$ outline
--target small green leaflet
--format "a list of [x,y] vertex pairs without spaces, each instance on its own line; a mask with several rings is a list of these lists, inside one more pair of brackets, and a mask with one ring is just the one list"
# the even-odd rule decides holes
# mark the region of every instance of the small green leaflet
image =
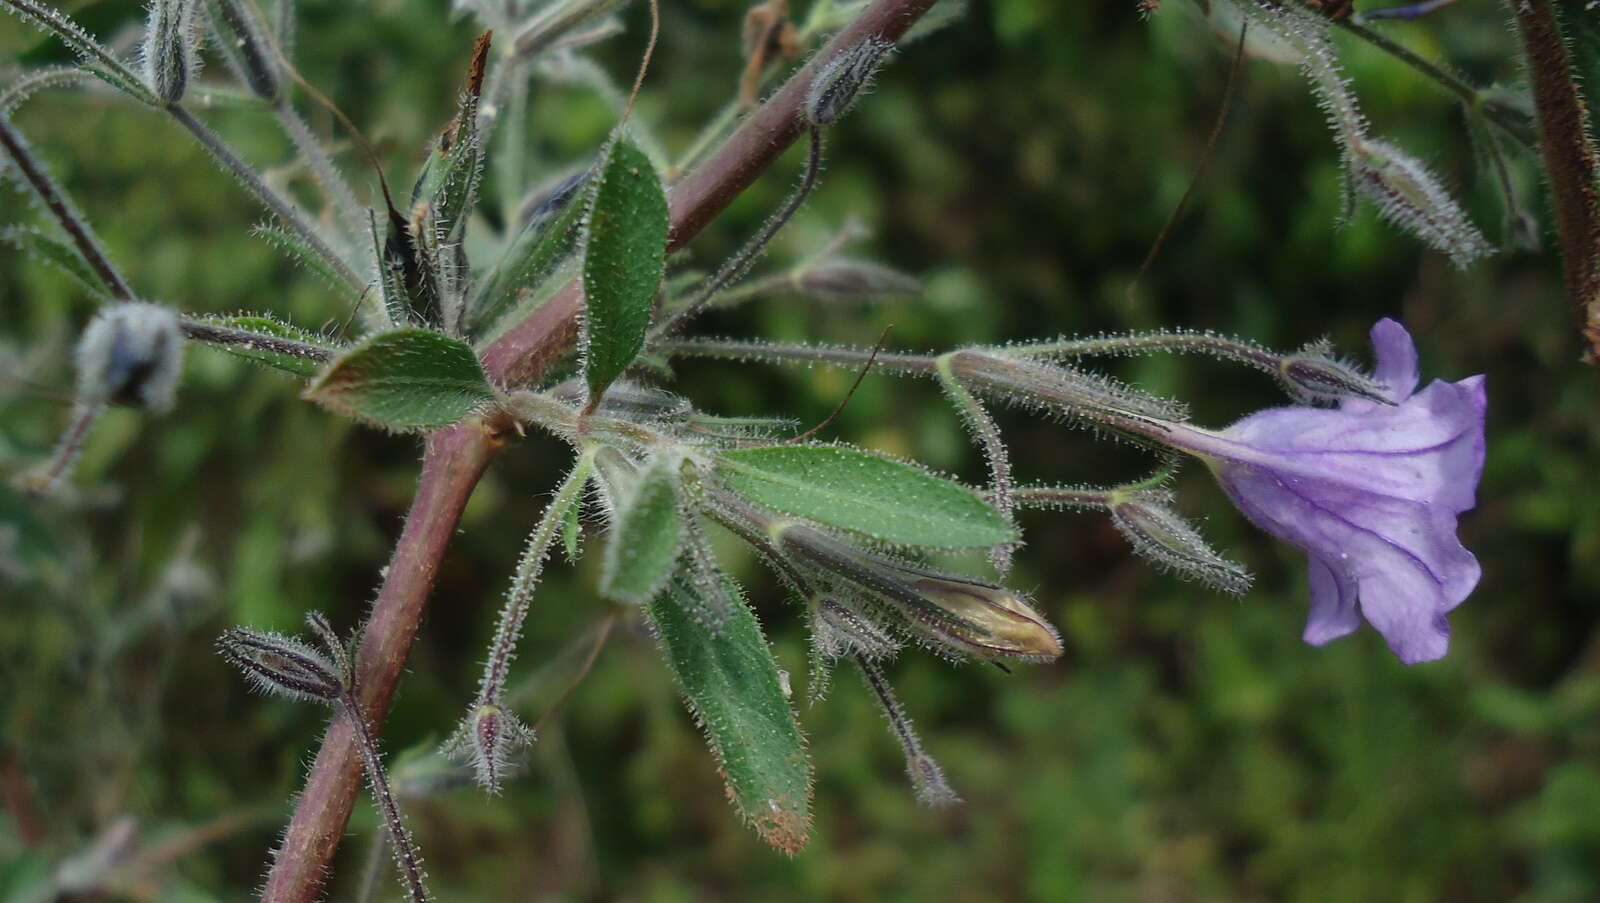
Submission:
[[582,199],[575,198],[566,202],[560,213],[550,222],[531,223],[519,233],[505,253],[499,265],[481,281],[469,306],[469,319],[475,333],[488,335],[508,312],[515,309],[522,289],[531,287],[550,273],[571,253],[586,206]]
[[653,304],[663,273],[669,224],[667,203],[659,177],[645,154],[625,136],[618,136],[611,144],[604,163],[594,181],[587,207],[582,280],[585,297],[584,338],[584,371],[592,405],[635,359],[643,346]]
[[[324,350],[331,354],[337,353],[338,348],[319,336],[266,316],[242,315],[205,318],[200,322],[230,329],[258,334],[268,338],[285,339]],[[315,358],[282,353],[235,344],[216,344],[208,346],[247,360],[289,373],[304,379],[314,377],[323,362]]]
[[685,570],[680,570],[650,604],[648,610],[671,667],[718,763],[736,810],[770,845],[790,855],[798,853],[807,843],[810,822],[811,768],[801,732],[780,685],[777,666],[757,622],[730,579],[722,578],[733,600],[727,620],[715,634],[694,613],[705,610]]
[[971,489],[905,463],[849,447],[800,445],[739,449],[722,453],[716,471],[727,486],[756,503],[778,511],[849,530],[883,542],[901,545],[952,548],[988,546],[1016,541],[1014,529]]
[[51,237],[30,226],[13,226],[0,231],[0,239],[37,258],[52,265],[62,272],[72,277],[92,292],[104,295],[112,294],[111,289],[89,265],[78,250]]
[[412,432],[447,427],[494,401],[494,393],[472,349],[464,342],[422,329],[406,328],[378,334],[345,353],[328,365],[301,396],[338,413],[391,431]]
[[641,474],[630,498],[623,502],[606,546],[605,568],[601,571],[600,592],[622,602],[645,602],[661,590],[678,559],[678,550],[683,542],[683,523],[673,462],[662,460]]

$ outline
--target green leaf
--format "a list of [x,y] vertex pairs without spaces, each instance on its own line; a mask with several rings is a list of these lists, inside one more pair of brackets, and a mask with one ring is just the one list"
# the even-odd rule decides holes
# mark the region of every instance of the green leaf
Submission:
[[[203,318],[201,322],[260,335],[270,338],[286,339],[336,354],[340,349],[321,337],[309,332],[266,316],[242,315]],[[231,344],[214,344],[208,346],[252,362],[290,373],[305,380],[315,376],[322,363],[320,359]]]
[[494,393],[472,349],[464,342],[425,330],[406,328],[383,333],[366,340],[329,364],[302,396],[336,412],[376,426],[395,431],[421,431],[449,426],[494,401]]
[[610,597],[627,602],[643,603],[658,593],[672,573],[683,539],[683,526],[673,463],[662,459],[642,474],[631,496],[621,504],[606,550],[600,592]]
[[582,276],[585,296],[584,341],[584,373],[593,400],[599,398],[612,381],[621,375],[642,349],[654,299],[662,277],[669,224],[667,204],[661,182],[647,156],[625,136],[619,136],[612,144],[594,185],[588,205]]
[[318,251],[312,247],[299,235],[283,227],[275,225],[257,225],[252,230],[253,234],[276,247],[308,271],[315,275],[349,301],[358,303],[361,299],[354,287],[338,273]]
[[810,818],[811,768],[799,726],[781,688],[777,665],[755,618],[739,596],[739,589],[729,578],[720,578],[735,601],[724,624],[715,633],[694,614],[705,609],[688,574],[681,569],[649,605],[649,612],[671,668],[683,689],[688,707],[706,735],[736,810],[771,846],[793,855],[807,843]]
[[580,226],[586,206],[579,198],[568,201],[553,221],[529,223],[513,241],[497,267],[480,283],[471,301],[469,318],[475,333],[483,334],[515,307],[521,290],[541,280],[565,258],[581,236]]
[[1016,540],[1014,529],[971,489],[908,464],[853,448],[834,446],[775,446],[727,451],[721,457],[716,471],[729,487],[753,501],[770,508],[894,544],[952,548],[996,545]]
[[111,288],[104,283],[75,247],[66,244],[44,234],[35,228],[26,226],[13,226],[0,231],[0,239],[14,246],[20,250],[55,267],[76,280],[92,292],[103,295],[112,295]]

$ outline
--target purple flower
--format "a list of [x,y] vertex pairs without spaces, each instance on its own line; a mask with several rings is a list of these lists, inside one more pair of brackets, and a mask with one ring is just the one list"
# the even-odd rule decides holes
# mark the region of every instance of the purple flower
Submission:
[[1260,411],[1217,433],[1173,423],[1165,440],[1205,459],[1225,491],[1251,522],[1308,552],[1312,603],[1303,639],[1318,646],[1355,630],[1363,616],[1383,635],[1393,652],[1408,665],[1444,656],[1450,631],[1445,615],[1469,594],[1482,575],[1478,562],[1456,537],[1457,515],[1473,507],[1484,458],[1485,390],[1481,374],[1452,384],[1436,380],[1417,393],[1417,355],[1410,336],[1398,322],[1384,318],[1370,332],[1377,357],[1376,380],[1388,388],[1393,406],[1356,398],[1343,398],[1338,408],[1286,407]]

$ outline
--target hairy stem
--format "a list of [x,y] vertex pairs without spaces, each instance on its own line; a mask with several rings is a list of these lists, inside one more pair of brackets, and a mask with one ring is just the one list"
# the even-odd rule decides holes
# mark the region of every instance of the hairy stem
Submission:
[[186,338],[211,344],[239,346],[317,361],[326,361],[332,358],[334,353],[330,349],[308,343],[237,329],[185,318],[180,321],[180,327]]
[[[440,563],[471,491],[501,445],[499,433],[478,420],[430,435],[418,488],[357,655],[356,668],[362,710],[375,727],[385,719]],[[318,898],[357,795],[362,768],[356,739],[346,719],[334,719],[324,738],[262,893],[264,903],[311,903]],[[721,148],[675,186],[671,196],[671,248],[678,248],[694,237],[782,154],[801,133],[799,112],[817,67],[809,64],[745,121]],[[572,347],[582,292],[576,280],[485,349],[484,362],[490,376],[504,384],[528,383]],[[821,60],[872,35],[895,40],[933,5],[934,0],[875,0],[815,58]]]
[[430,898],[425,886],[420,860],[403,824],[379,753],[371,732],[364,722],[355,694],[347,687],[341,699],[341,708],[345,719],[354,723],[356,737],[374,798],[384,819],[400,878],[412,903],[426,903]]
[[50,213],[56,219],[90,267],[113,295],[123,300],[134,300],[132,289],[101,247],[88,224],[78,213],[68,198],[58,190],[40,163],[29,150],[25,141],[0,112],[0,144]]
[[1483,94],[1476,88],[1384,35],[1347,18],[1336,22],[1340,27],[1427,77],[1458,98],[1470,108],[1481,109],[1487,119],[1527,149],[1535,149],[1538,140],[1530,124],[1522,113],[1510,107],[1485,105]]
[[679,310],[667,315],[651,331],[653,338],[666,335],[679,325],[703,311],[716,294],[744,275],[781,229],[787,224],[815,188],[820,174],[823,152],[822,129],[814,124],[809,130],[808,154],[801,180],[781,208],[768,218],[757,232],[697,290],[693,298]]
[[359,293],[366,287],[366,281],[352,270],[349,264],[329,246],[321,234],[289,200],[263,182],[259,174],[222,141],[216,133],[180,105],[170,104],[166,108],[177,121],[193,134],[199,143],[244,187],[308,244],[342,280]]
[[1561,245],[1567,291],[1587,343],[1591,362],[1600,363],[1600,197],[1596,190],[1597,156],[1588,132],[1587,111],[1573,78],[1568,51],[1549,0],[1513,0],[1510,4],[1522,35],[1538,119],[1540,146],[1551,191],[1558,236]]

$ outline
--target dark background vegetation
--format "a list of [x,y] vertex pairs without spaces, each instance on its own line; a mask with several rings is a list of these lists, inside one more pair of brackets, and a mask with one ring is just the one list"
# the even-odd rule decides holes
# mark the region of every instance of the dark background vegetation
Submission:
[[[913,802],[897,749],[856,677],[843,670],[823,704],[806,705],[806,641],[797,611],[754,563],[734,558],[793,684],[818,770],[815,837],[805,854],[786,859],[740,826],[647,633],[628,612],[586,679],[544,724],[526,776],[495,800],[467,788],[407,803],[441,900],[1591,900],[1600,895],[1600,505],[1591,492],[1600,443],[1595,370],[1581,365],[1553,251],[1504,252],[1462,273],[1363,209],[1341,229],[1338,151],[1295,70],[1248,61],[1209,169],[1156,264],[1129,293],[1139,262],[1188,183],[1221,100],[1232,47],[1176,0],[1144,23],[1131,3],[979,0],[964,21],[905,50],[851,119],[833,131],[823,186],[767,263],[802,256],[852,216],[873,226],[860,252],[925,278],[923,298],[855,311],[778,298],[704,324],[707,331],[867,344],[892,323],[891,345],[910,348],[1164,326],[1220,329],[1286,348],[1326,335],[1361,360],[1374,319],[1400,317],[1418,339],[1426,378],[1487,374],[1491,402],[1487,472],[1462,536],[1485,565],[1482,586],[1453,616],[1454,646],[1444,662],[1404,668],[1370,629],[1319,650],[1299,642],[1307,594],[1302,556],[1244,523],[1198,467],[1180,477],[1181,506],[1259,578],[1241,601],[1163,576],[1134,559],[1103,518],[1031,513],[1014,584],[1031,591],[1067,639],[1063,660],[1010,674],[908,653],[890,673],[966,806],[930,813]],[[248,897],[324,722],[322,711],[255,696],[212,652],[212,639],[230,623],[293,630],[310,607],[352,627],[362,618],[415,483],[419,442],[360,429],[297,400],[293,382],[196,348],[176,413],[158,420],[118,410],[97,428],[67,500],[41,504],[0,489],[0,761],[11,813],[0,821],[0,899],[7,899],[128,816],[157,877],[129,890],[156,900]],[[15,116],[144,295],[193,311],[269,310],[315,328],[342,315],[318,284],[246,232],[262,215],[172,123],[91,92],[51,91]],[[428,749],[460,717],[519,546],[565,461],[558,443],[533,435],[505,454],[476,493],[445,566],[382,743],[394,755]],[[474,32],[439,0],[302,1],[298,63],[387,152],[395,180],[409,180],[423,141],[448,118]],[[0,256],[0,470],[13,475],[46,455],[68,412],[70,342],[94,304],[56,273],[8,248]],[[733,93],[739,65],[737,0],[664,0],[662,40],[639,113],[674,151]],[[1374,127],[1441,171],[1494,241],[1501,210],[1453,102],[1412,70],[1339,38]],[[903,453],[977,481],[982,463],[931,386],[872,375],[827,434]],[[611,604],[595,595],[593,554],[547,575],[519,661],[524,714],[539,719],[575,674]],[[850,374],[694,362],[680,366],[680,387],[710,411],[822,417],[842,396]],[[1383,30],[1482,83],[1520,77],[1503,10],[1484,0]],[[1117,373],[1191,402],[1199,421],[1220,425],[1281,398],[1261,375],[1204,359],[1114,361]],[[1048,421],[1003,415],[1021,479],[1104,482],[1136,476],[1149,462]],[[529,131],[536,168],[577,163],[604,138],[613,116],[581,88],[537,87]],[[799,162],[791,155],[692,247],[701,266],[732,250],[786,192]],[[268,168],[289,157],[266,117],[221,109],[206,117]],[[341,856],[333,899],[349,899],[378,824],[363,803]],[[109,39],[141,17],[134,0],[65,3]],[[599,59],[625,81],[642,45],[644,10]],[[47,52],[33,31],[0,17],[0,60]],[[1550,222],[1529,156],[1514,169],[1542,223]],[[39,220],[22,194],[6,189],[0,220]]]

